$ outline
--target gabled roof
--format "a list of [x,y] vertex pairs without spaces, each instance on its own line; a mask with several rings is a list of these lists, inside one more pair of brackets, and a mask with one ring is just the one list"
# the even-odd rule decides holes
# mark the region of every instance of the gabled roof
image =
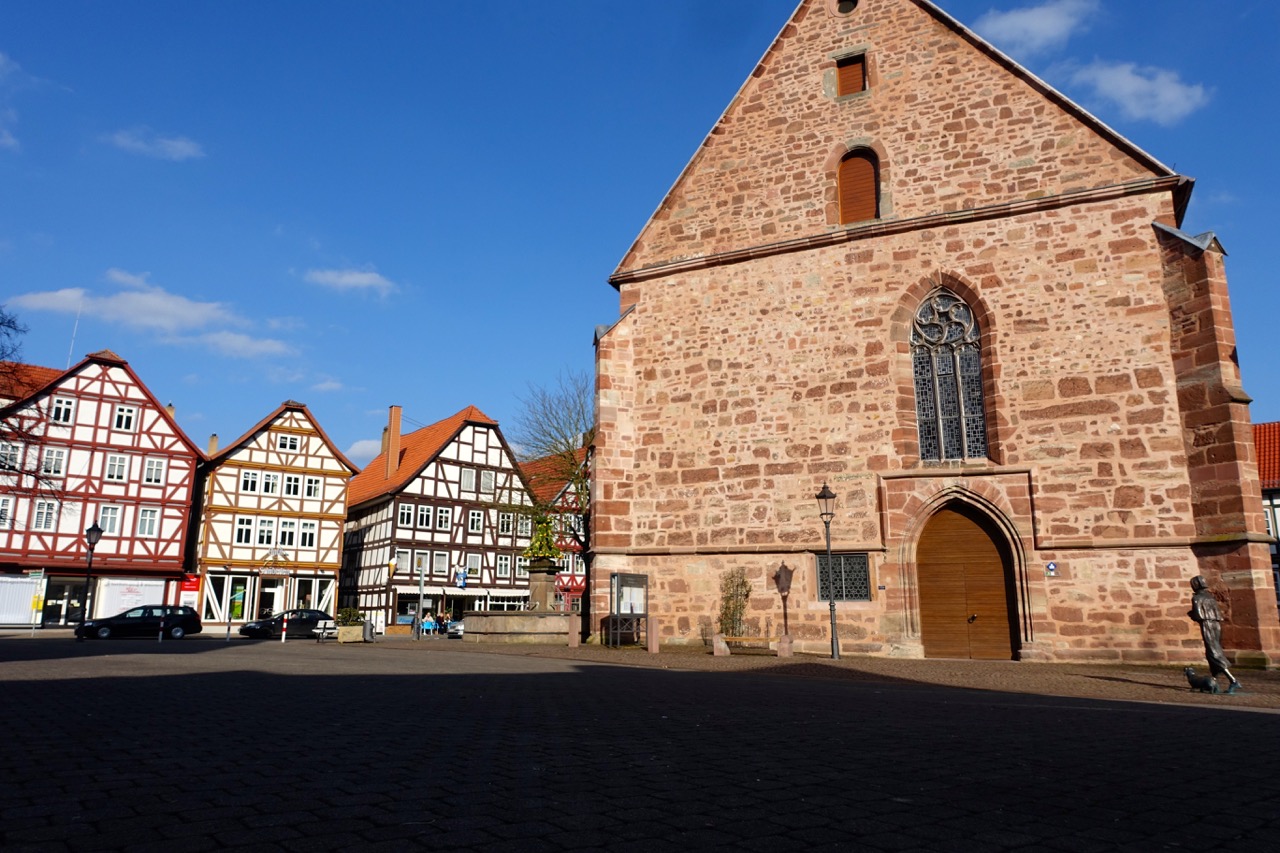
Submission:
[[1280,422],[1253,424],[1253,430],[1259,476],[1262,490],[1280,489]]
[[[176,435],[192,452],[199,461],[207,458],[203,451],[195,445],[169,412],[168,408],[161,404],[148,387],[125,360],[110,350],[105,349],[85,356],[81,361],[64,371],[52,371],[52,375],[32,392],[0,407],[0,416],[5,415],[25,405],[33,398],[50,392],[70,377],[80,372],[90,364],[103,364],[120,368],[128,375],[134,384],[145,396],[154,409],[170,426]],[[36,376],[46,375],[51,369],[35,367]]]
[[[550,504],[556,500],[570,483],[566,470],[566,460],[563,454],[553,454],[541,458],[520,463],[520,467],[536,501],[540,504]],[[581,467],[587,457],[587,448],[583,447],[574,452],[574,466],[576,470]]]
[[348,482],[348,507],[354,507],[366,502],[398,492],[411,482],[468,423],[496,427],[497,423],[474,406],[469,406],[450,417],[400,437],[399,456],[391,473],[387,477],[386,450],[373,459],[363,470]]
[[34,394],[61,376],[65,372],[57,369],[8,361],[0,361],[0,399],[21,400]]
[[220,451],[209,458],[211,464],[219,464],[233,453],[251,440],[287,411],[298,411],[304,413],[308,420],[338,461],[354,473],[360,471],[334,444],[305,404],[291,400],[286,400],[239,438]]

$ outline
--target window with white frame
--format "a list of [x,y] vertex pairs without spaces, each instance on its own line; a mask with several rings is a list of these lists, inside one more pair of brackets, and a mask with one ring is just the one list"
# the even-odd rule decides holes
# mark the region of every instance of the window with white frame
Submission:
[[104,534],[118,534],[120,527],[120,508],[116,506],[101,506],[98,511],[97,521]]
[[139,510],[138,518],[137,531],[137,536],[152,538],[158,535],[158,524],[159,510],[152,508],[144,508]]
[[269,546],[273,544],[275,528],[275,518],[259,518],[257,521],[257,544],[261,546]]
[[244,470],[241,476],[241,491],[249,493],[258,491],[258,472],[251,470]]
[[277,473],[268,472],[262,474],[262,494],[277,494],[279,490],[280,475]]
[[284,495],[290,497],[296,497],[300,496],[301,490],[301,477],[298,475],[285,474],[284,479]]
[[50,501],[35,501],[34,508],[33,529],[38,530],[51,530],[55,529],[57,514],[57,506],[56,502]]
[[517,556],[515,561],[517,578],[527,578],[529,575],[529,558],[522,556]]
[[161,459],[148,458],[145,463],[144,476],[144,483],[150,485],[158,485],[164,483],[165,473],[165,461]]
[[252,518],[241,517],[236,519],[236,525],[235,542],[239,545],[252,545],[253,539],[254,522]]
[[499,514],[499,533],[503,535],[507,535],[511,534],[513,527],[513,514],[509,512],[504,512]]
[[511,556],[505,554],[496,556],[496,576],[499,578],[506,578],[510,577],[511,571]]
[[113,422],[113,428],[118,431],[132,432],[135,428],[137,417],[137,410],[135,406],[120,405],[116,405]]
[[484,494],[493,494],[495,486],[495,472],[491,471],[481,471],[481,486],[480,491]]
[[12,499],[9,497],[0,497],[0,529],[8,529],[12,524]]
[[431,526],[433,514],[433,507],[426,505],[419,505],[417,509],[417,527],[428,530]]
[[66,450],[61,448],[45,448],[43,456],[41,469],[42,475],[53,477],[60,477],[64,475],[65,469]]
[[432,575],[438,576],[447,577],[449,573],[448,560],[448,552],[437,551],[432,553]]
[[461,487],[463,491],[475,491],[476,481],[476,470],[467,468],[462,470],[461,475]]
[[411,572],[412,567],[411,560],[411,552],[407,549],[397,549],[395,552],[395,567],[397,571],[402,571],[406,573]]
[[299,540],[299,548],[310,549],[316,546],[317,521],[302,521],[300,525]]
[[467,574],[469,578],[478,578],[480,573],[481,565],[481,555],[472,553],[467,555],[466,560],[466,564]]
[[305,497],[310,498],[315,498],[320,496],[321,492],[321,479],[317,477],[307,477],[305,481]]
[[518,522],[518,536],[527,537],[532,535],[532,517],[525,515],[521,515]]
[[436,528],[448,530],[451,524],[451,508],[445,507],[439,507],[436,511]]
[[299,448],[299,438],[295,435],[278,435],[277,446],[279,450],[284,451],[296,452]]
[[398,513],[397,522],[400,527],[409,527],[413,524],[414,512],[413,505],[401,502],[398,506]]
[[112,482],[122,482],[128,479],[128,456],[117,454],[109,454],[106,458],[106,463],[104,475],[104,480]]
[[426,576],[430,571],[431,555],[429,551],[414,551],[413,558],[413,569],[415,577]]
[[71,424],[74,418],[74,411],[75,403],[73,399],[55,397],[52,401],[50,411],[50,421],[56,424],[66,425]]
[[473,533],[480,533],[483,529],[483,522],[484,514],[482,510],[470,510],[468,517],[468,532]]
[[280,519],[278,527],[278,545],[282,547],[293,547],[295,543],[297,521],[286,519]]
[[19,466],[19,461],[21,454],[20,444],[12,442],[0,442],[0,469],[5,470],[17,470]]

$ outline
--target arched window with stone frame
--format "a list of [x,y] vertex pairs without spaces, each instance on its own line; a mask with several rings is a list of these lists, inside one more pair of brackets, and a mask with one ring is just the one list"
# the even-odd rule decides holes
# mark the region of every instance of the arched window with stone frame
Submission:
[[981,331],[974,310],[959,296],[945,287],[938,287],[923,300],[913,319],[911,345],[920,457],[923,461],[986,460],[988,450],[981,356]]

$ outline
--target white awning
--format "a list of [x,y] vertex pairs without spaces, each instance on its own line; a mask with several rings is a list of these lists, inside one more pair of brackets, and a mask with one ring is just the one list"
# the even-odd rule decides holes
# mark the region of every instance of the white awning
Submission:
[[488,591],[488,595],[492,598],[523,598],[529,596],[529,590],[525,589],[494,589]]

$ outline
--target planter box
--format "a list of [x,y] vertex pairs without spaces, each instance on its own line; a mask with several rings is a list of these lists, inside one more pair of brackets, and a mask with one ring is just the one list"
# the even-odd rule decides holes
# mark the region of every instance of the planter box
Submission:
[[364,625],[355,625],[353,626],[338,626],[336,630],[337,632],[337,641],[340,643],[363,642],[364,638]]

